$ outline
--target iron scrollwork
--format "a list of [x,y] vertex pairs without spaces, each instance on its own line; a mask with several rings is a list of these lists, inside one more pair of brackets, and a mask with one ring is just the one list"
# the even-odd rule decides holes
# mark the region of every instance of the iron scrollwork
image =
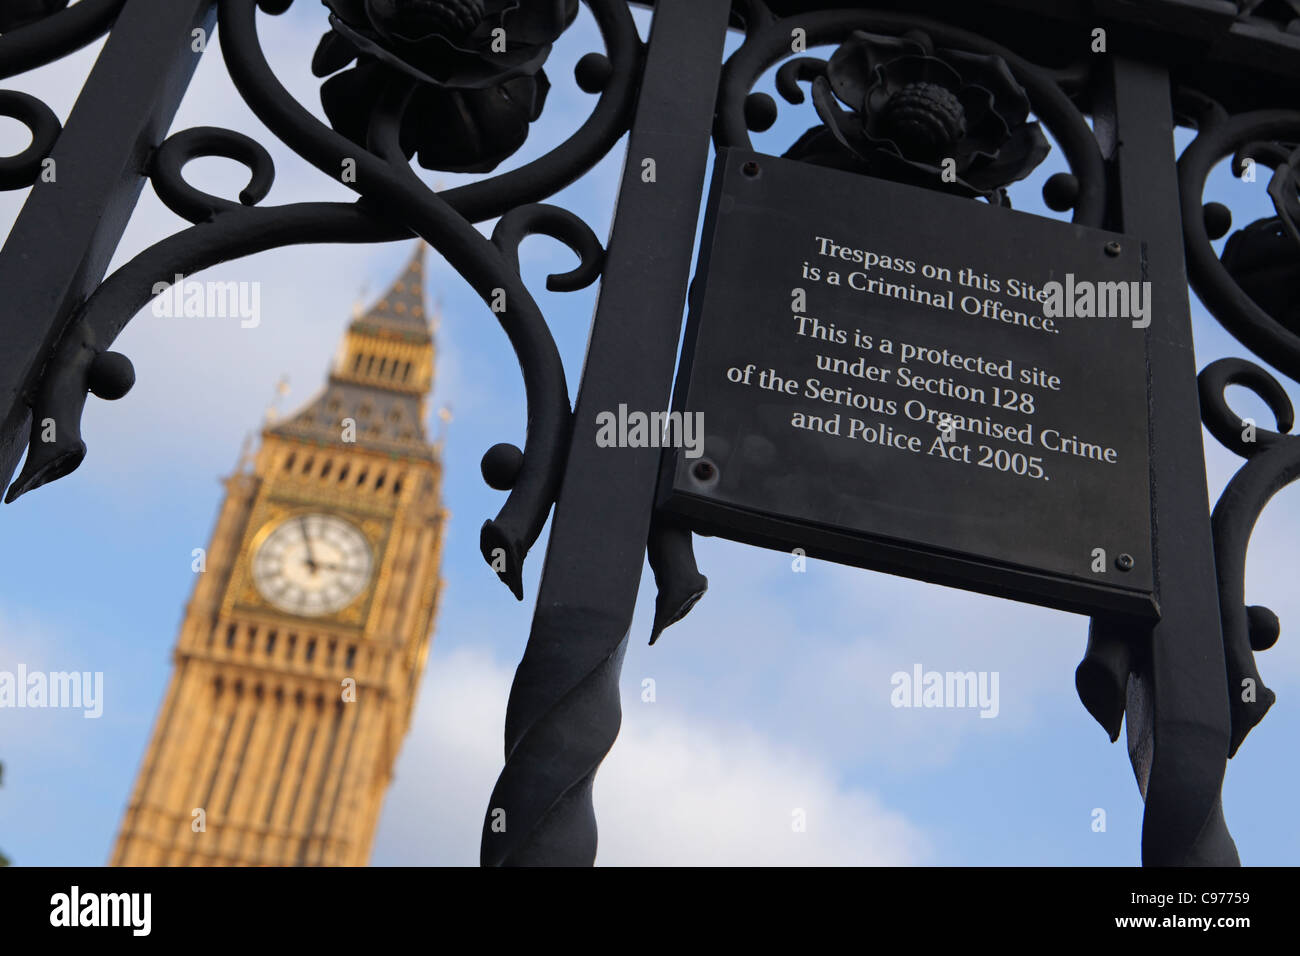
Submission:
[[[587,120],[560,146],[515,169],[437,194],[409,168],[412,155],[428,168],[488,172],[519,148],[527,134],[527,122],[506,142],[479,135],[520,99],[530,122],[541,110],[547,82],[541,68],[554,41],[576,14],[576,0],[561,5],[523,0],[413,5],[400,0],[360,3],[329,0],[330,26],[312,64],[318,74],[334,74],[322,87],[322,101],[332,126],[324,125],[286,92],[266,60],[257,35],[256,14],[283,15],[293,0],[220,0],[218,21],[225,61],[235,85],[259,119],[300,155],[332,178],[352,163],[357,175],[342,180],[360,195],[355,203],[316,202],[260,207],[275,177],[272,159],[260,144],[232,130],[204,127],[176,132],[152,152],[146,172],[164,204],[193,224],[145,250],[106,279],[71,320],[33,400],[33,423],[26,466],[5,495],[7,501],[76,469],[86,454],[79,423],[87,391],[108,399],[125,395],[135,377],[128,359],[107,350],[130,318],[158,293],[158,283],[266,249],[301,243],[390,241],[417,235],[436,248],[488,304],[504,293],[505,311],[495,311],[524,373],[529,425],[523,450],[495,445],[484,458],[484,477],[510,495],[495,518],[484,523],[480,543],[484,557],[516,596],[522,600],[522,564],[557,495],[571,423],[564,368],[544,318],[519,274],[516,246],[528,233],[546,234],[568,245],[581,259],[574,270],[548,278],[548,289],[571,292],[598,279],[604,250],[588,226],[570,212],[540,202],[586,173],[628,128],[642,49],[625,3],[588,0],[607,50],[582,57],[577,69],[579,86],[599,96]],[[225,156],[248,167],[250,181],[236,202],[195,189],[182,176],[186,162],[204,156]],[[55,133],[38,106],[12,93],[0,102],[0,110],[26,117],[38,142],[0,169],[15,182],[28,175]],[[481,41],[510,13],[510,45],[499,57]],[[484,122],[450,129],[436,121],[449,110]],[[40,422],[59,421],[57,441],[41,441]],[[473,224],[500,216],[491,240],[483,237]],[[444,64],[436,77],[421,68],[425,54]]]
[[[1250,351],[1292,379],[1300,379],[1300,313],[1296,312],[1294,293],[1300,278],[1300,110],[1259,110],[1231,116],[1214,100],[1185,90],[1179,107],[1199,132],[1178,161],[1183,225],[1190,282],[1215,320]],[[1288,433],[1294,424],[1294,409],[1282,385],[1262,367],[1243,359],[1223,359],[1207,365],[1198,378],[1203,423],[1219,443],[1247,460],[1224,489],[1211,513],[1231,715],[1230,757],[1275,701],[1275,693],[1264,685],[1254,661],[1254,652],[1272,647],[1281,628],[1276,615],[1266,607],[1245,605],[1245,565],[1251,534],[1262,511],[1275,493],[1300,477],[1300,440]],[[1216,164],[1230,155],[1232,172],[1243,178],[1258,165],[1272,170],[1266,189],[1277,213],[1229,233],[1233,215],[1224,203],[1202,203],[1207,178]],[[1236,384],[1249,388],[1265,402],[1276,419],[1277,431],[1257,427],[1231,410],[1224,396],[1225,387]],[[1216,254],[1211,241],[1228,235],[1222,254]]]
[[[70,7],[66,0],[12,0],[0,10],[0,79],[11,77],[54,61],[93,41],[107,31],[125,0],[85,0]],[[17,120],[28,129],[33,141],[17,155],[0,158],[0,190],[20,189],[32,185],[40,175],[42,163],[52,150],[62,129],[58,118],[43,101],[29,94],[0,89],[0,115]]]
[[[1296,198],[1300,158],[1300,110],[1261,110],[1230,116],[1216,102],[1185,92],[1182,107],[1199,132],[1178,161],[1184,233],[1190,283],[1215,319],[1244,346],[1292,379],[1300,379],[1300,324],[1294,317],[1294,282],[1300,278],[1300,199]],[[1253,165],[1274,170],[1267,187],[1277,213],[1230,235],[1222,257],[1216,255],[1210,241],[1226,234],[1231,224],[1231,211],[1218,202],[1202,206],[1205,183],[1212,168],[1226,156],[1232,156],[1233,171],[1240,175]]]
[[[527,234],[550,235],[578,255],[577,267],[546,280],[552,291],[581,289],[601,277],[604,249],[585,221],[545,201],[592,168],[630,127],[644,49],[623,0],[586,0],[606,48],[578,61],[577,85],[597,98],[587,119],[561,145],[516,169],[494,172],[522,146],[545,107],[550,84],[544,68],[552,45],[574,21],[578,0],[323,0],[328,26],[312,60],[327,124],[290,96],[264,57],[256,18],[287,13],[294,0],[211,0],[218,8],[222,54],[236,89],[263,124],[314,167],[353,188],[358,200],[263,206],[276,172],[267,149],[241,132],[211,127],[182,130],[155,144],[142,169],[163,202],[191,225],[147,248],[103,281],[62,328],[30,401],[34,415],[25,468],[5,494],[8,501],[73,471],[87,454],[79,423],[88,392],[110,400],[130,390],[135,369],[110,347],[128,321],[172,279],[264,250],[301,243],[371,243],[423,237],[489,302],[505,297],[497,314],[521,366],[529,411],[525,447],[496,443],[480,462],[485,482],[509,496],[480,534],[480,550],[512,592],[522,600],[522,565],[557,496],[573,425],[564,368],[546,321],[520,275],[517,249]],[[818,122],[786,150],[785,156],[1006,206],[1009,188],[1042,163],[1052,133],[1070,169],[1047,180],[1045,201],[1083,226],[1104,226],[1109,206],[1106,160],[1078,104],[1089,71],[1046,68],[973,32],[914,15],[832,8],[781,20],[760,0],[737,3],[746,34],[723,70],[713,135],[718,147],[750,147],[749,133],[772,128],[780,107],[754,85],[773,67],[779,96],[792,106],[810,101]],[[1300,274],[1300,111],[1275,109],[1230,116],[1210,100],[1187,99],[1200,134],[1178,162],[1187,258],[1192,284],[1220,324],[1273,367],[1300,379],[1300,319],[1292,292]],[[1300,450],[1291,403],[1277,380],[1254,363],[1231,359],[1210,364],[1199,378],[1203,421],[1214,436],[1246,460],[1214,508],[1212,522],[1231,713],[1231,754],[1273,703],[1252,656],[1278,639],[1278,618],[1265,608],[1244,605],[1244,567],[1252,529],[1272,494],[1300,476]],[[509,755],[502,785],[563,803],[573,817],[590,812],[590,779],[617,731],[617,678],[625,641],[610,650],[592,639],[588,662],[569,653],[582,682],[536,694],[526,685],[508,720]],[[0,14],[0,79],[51,62],[109,30],[126,0],[11,0]],[[651,642],[698,601],[708,583],[696,568],[689,529],[655,518],[647,549],[659,589]],[[1104,625],[1079,670],[1079,696],[1115,738],[1124,715],[1126,685],[1146,679],[1128,641],[1106,638]],[[1233,233],[1220,257],[1209,244],[1231,228],[1228,209],[1201,199],[1212,166],[1228,154],[1272,169],[1268,190],[1278,213]],[[29,187],[61,134],[58,118],[34,96],[0,90],[0,113],[26,125],[34,142],[18,155],[0,159],[0,190]],[[210,155],[232,159],[248,169],[249,181],[236,200],[207,194],[184,180],[186,163]],[[587,738],[553,775],[553,793],[527,777],[555,734],[568,730],[578,709]],[[1246,385],[1263,398],[1277,419],[1277,431],[1257,429],[1249,442],[1223,396],[1228,384]],[[1240,0],[1240,21],[1295,31],[1294,0]],[[572,621],[534,635],[542,647],[615,630],[604,620]],[[443,193],[429,188],[411,164],[485,177]],[[828,58],[795,53],[789,39],[797,28],[809,47],[835,46]],[[58,422],[57,440],[43,441],[42,422]],[[499,217],[490,239],[473,225]],[[941,176],[943,160],[953,160],[955,179]]]
[[[1234,756],[1249,731],[1262,720],[1277,696],[1265,685],[1254,662],[1254,652],[1268,649],[1276,643],[1281,628],[1277,616],[1266,607],[1245,605],[1245,565],[1251,534],[1264,507],[1276,492],[1300,477],[1300,439],[1288,433],[1294,423],[1294,408],[1280,383],[1256,364],[1240,359],[1222,359],[1208,365],[1198,376],[1203,422],[1216,440],[1247,460],[1224,489],[1211,514],[1231,714],[1231,738],[1229,756]],[[1276,418],[1277,431],[1254,427],[1233,413],[1223,396],[1226,386],[1235,384],[1248,387],[1265,401]]]
[[67,0],[9,0],[0,11],[0,78],[6,78],[54,61],[95,40],[110,28],[125,0],[83,0],[70,6]]

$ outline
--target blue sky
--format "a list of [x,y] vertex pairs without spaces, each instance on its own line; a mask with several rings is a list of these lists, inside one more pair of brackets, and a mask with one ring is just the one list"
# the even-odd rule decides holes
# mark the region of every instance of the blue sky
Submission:
[[[1122,740],[1113,746],[1077,700],[1072,678],[1086,641],[1086,618],[820,562],[793,574],[789,556],[706,538],[696,548],[711,590],[689,617],[648,648],[654,582],[646,570],[624,671],[624,728],[595,785],[603,865],[662,863],[1136,864],[1142,808]],[[308,246],[277,250],[209,270],[198,278],[262,282],[262,323],[250,330],[233,320],[136,317],[115,345],[135,362],[138,385],[119,403],[90,400],[83,422],[90,454],[79,471],[2,509],[7,546],[0,555],[0,669],[91,670],[105,674],[104,715],[92,721],[73,711],[0,710],[0,846],[18,865],[105,863],[167,680],[175,634],[192,587],[191,549],[204,546],[242,440],[258,428],[281,375],[292,383],[283,411],[306,402],[322,382],[355,301],[380,293],[410,254],[408,242],[375,246]],[[474,864],[482,814],[500,765],[506,693],[525,643],[545,539],[533,549],[523,604],[514,601],[477,553],[478,528],[502,498],[482,484],[477,461],[491,443],[524,441],[524,390],[507,342],[488,309],[445,264],[431,257],[429,295],[442,301],[437,384],[431,412],[446,403],[455,413],[445,433],[445,499],[452,513],[444,557],[445,592],[420,700],[378,831],[375,864]],[[1291,568],[1300,497],[1286,489],[1269,506],[1251,548],[1246,599],[1275,609],[1283,636],[1259,666],[1280,700],[1228,767],[1224,812],[1247,864],[1300,862],[1300,834],[1288,827],[1298,778],[1290,744],[1300,731],[1300,646],[1287,631],[1300,614]],[[249,132],[271,148],[278,178],[265,204],[352,195],[280,146],[236,96],[215,48],[205,57],[173,129],[218,124]],[[571,267],[572,253],[537,236],[522,245],[524,273],[553,329],[575,392],[596,292],[546,293],[544,276]],[[1000,714],[986,721],[970,710],[896,710],[889,705],[890,675],[919,663],[927,669],[1000,673]],[[586,11],[552,54],[548,110],[511,166],[540,154],[570,135],[594,102],[572,82],[572,64],[601,43]],[[318,114],[317,85],[306,67],[325,18],[319,6],[303,0],[284,18],[261,17],[268,56],[293,94]],[[622,148],[555,199],[606,236]],[[94,57],[90,49],[6,85],[40,94],[64,117]],[[146,189],[114,266],[183,224]],[[1219,167],[1207,195],[1231,206],[1238,226],[1270,213],[1263,183],[1240,184]],[[1193,301],[1198,365],[1244,351]],[[784,108],[774,129],[755,137],[756,148],[778,154],[815,119],[809,104]],[[233,163],[210,158],[190,165],[193,181],[225,196],[243,186],[244,172]],[[1045,214],[1038,188],[1062,163],[1058,151],[1013,196],[1018,209]],[[1239,463],[1207,436],[1212,501]],[[0,120],[0,152],[13,153],[27,141],[15,122]],[[9,228],[24,193],[0,193],[0,225]],[[1234,388],[1237,410],[1270,424],[1260,403]],[[1092,830],[1094,808],[1107,811],[1106,832]],[[640,701],[644,679],[655,680],[655,702]],[[794,810],[806,812],[807,832],[791,830]],[[451,186],[461,177],[421,173]]]

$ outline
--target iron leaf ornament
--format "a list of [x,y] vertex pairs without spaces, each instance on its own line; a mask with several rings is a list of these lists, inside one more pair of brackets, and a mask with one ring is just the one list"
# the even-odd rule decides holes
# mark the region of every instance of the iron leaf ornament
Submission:
[[898,38],[857,31],[841,44],[812,83],[812,101],[823,124],[807,131],[785,154],[789,158],[1008,205],[1004,187],[1027,176],[1046,156],[1051,149],[1037,122],[1028,122],[1030,100],[1000,56],[936,48],[928,35],[916,30]]
[[321,88],[322,106],[333,128],[363,146],[371,117],[390,80],[404,76],[418,82],[402,121],[400,144],[408,159],[415,155],[423,168],[464,173],[490,172],[523,145],[532,122],[540,116],[550,85],[542,68],[554,42],[576,17],[577,0],[321,0],[329,10],[331,31],[322,38],[311,64],[314,75],[328,78]]

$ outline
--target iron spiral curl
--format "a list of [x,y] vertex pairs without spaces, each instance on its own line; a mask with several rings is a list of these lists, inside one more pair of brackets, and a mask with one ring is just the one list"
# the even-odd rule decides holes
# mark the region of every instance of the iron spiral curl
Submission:
[[[1198,376],[1202,418],[1207,429],[1220,443],[1247,460],[1225,487],[1211,514],[1228,682],[1231,720],[1230,756],[1235,755],[1250,730],[1261,721],[1277,697],[1264,683],[1254,661],[1254,652],[1268,649],[1276,642],[1281,628],[1277,617],[1269,608],[1245,604],[1245,567],[1251,535],[1267,503],[1280,490],[1300,477],[1300,437],[1289,434],[1295,420],[1294,408],[1282,385],[1262,367],[1243,359],[1229,358],[1212,362]],[[1230,385],[1246,386],[1266,403],[1276,419],[1276,432],[1255,426],[1230,410],[1223,392]]]

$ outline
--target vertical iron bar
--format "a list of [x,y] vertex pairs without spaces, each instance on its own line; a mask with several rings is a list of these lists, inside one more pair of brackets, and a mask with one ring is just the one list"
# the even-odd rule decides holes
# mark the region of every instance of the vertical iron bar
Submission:
[[0,252],[0,482],[0,490],[7,486],[26,445],[31,414],[28,397],[38,382],[48,356],[72,314],[102,280],[139,196],[149,154],[167,132],[201,55],[192,32],[201,28],[210,40],[215,19],[214,0],[126,0],[51,153],[54,181],[35,183]]
[[595,773],[616,738],[621,720],[618,682],[643,566],[659,463],[657,448],[597,448],[596,414],[623,406],[646,412],[667,407],[678,344],[730,4],[729,0],[659,0],[656,6],[579,394],[565,474],[556,506],[530,638],[513,683],[506,720],[506,760],[485,818],[480,856],[485,865],[592,865],[597,843],[591,792]]
[[1155,573],[1162,620],[1145,635],[1139,633],[1139,660],[1128,683],[1127,720],[1130,757],[1145,804],[1142,840],[1143,865],[1238,865],[1239,858],[1222,813],[1221,792],[1230,738],[1228,695],[1200,418],[1178,192],[1169,76],[1163,68],[1115,56],[1108,63],[1096,125],[1101,146],[1111,161],[1117,195],[1115,227],[1142,240],[1154,311],[1148,334]]

